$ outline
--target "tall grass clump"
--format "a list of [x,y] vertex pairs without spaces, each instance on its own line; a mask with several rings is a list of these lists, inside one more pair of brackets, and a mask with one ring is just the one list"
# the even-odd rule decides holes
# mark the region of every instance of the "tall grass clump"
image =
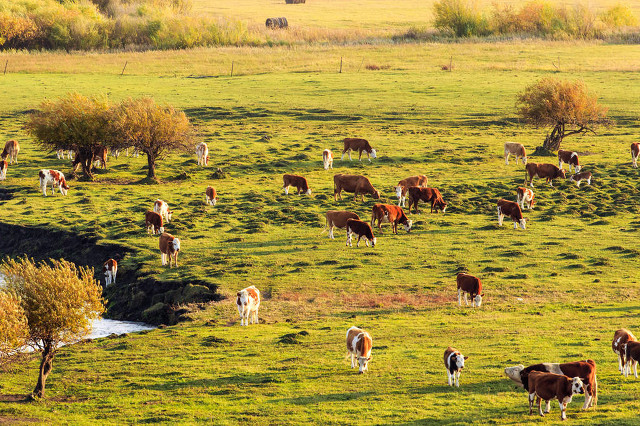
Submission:
[[478,7],[476,2],[465,0],[440,0],[434,3],[434,13],[435,17],[434,24],[435,28],[452,34],[458,37],[483,36],[489,33],[488,21]]

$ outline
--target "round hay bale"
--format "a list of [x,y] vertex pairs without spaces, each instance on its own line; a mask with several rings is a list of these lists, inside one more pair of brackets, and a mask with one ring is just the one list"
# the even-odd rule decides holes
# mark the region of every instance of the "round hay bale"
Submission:
[[276,25],[273,18],[267,18],[265,24],[267,28],[274,28]]
[[286,18],[287,17],[283,17],[279,19],[281,19],[281,28],[287,28],[288,26],[288,22]]

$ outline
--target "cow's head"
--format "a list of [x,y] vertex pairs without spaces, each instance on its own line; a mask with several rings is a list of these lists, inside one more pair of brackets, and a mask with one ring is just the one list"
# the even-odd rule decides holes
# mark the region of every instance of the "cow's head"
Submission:
[[371,149],[371,150],[370,154],[371,158],[375,159],[377,155],[376,152],[376,150],[375,149]]
[[374,199],[380,199],[380,192],[378,190],[374,190],[373,194],[372,195]]
[[576,165],[575,168],[575,172],[578,173],[579,173],[582,167],[581,165]]
[[522,158],[523,160],[524,165],[528,164],[527,163],[528,158],[525,156]]
[[402,195],[402,186],[398,186],[394,187],[395,193],[396,191],[396,195],[399,199]]
[[167,210],[167,221],[170,221],[172,217],[172,212],[171,210]]
[[311,190],[312,189],[308,188],[305,193],[305,194],[310,195],[311,195]]
[[446,209],[448,205],[449,204],[441,200],[436,203],[436,204],[441,210],[442,208],[443,215],[446,211]]
[[406,232],[410,232],[410,230],[412,226],[413,221],[408,219],[403,225],[404,228]]
[[519,221],[520,228],[521,227],[524,231],[526,228],[526,220],[528,219],[524,218],[521,218]]
[[[176,252],[180,251],[180,241],[178,238],[174,238],[172,243],[173,251]],[[162,230],[161,232],[163,232]]]
[[375,247],[377,239],[375,238],[377,237],[373,237],[373,239],[371,241],[372,247]]
[[164,226],[162,226],[158,228],[157,232],[161,234],[164,233],[165,229],[164,230]]
[[475,296],[473,301],[477,307],[480,307],[482,302],[482,297],[483,299],[484,294],[479,294]]
[[455,365],[456,369],[456,370],[460,370],[464,368],[465,362],[468,358],[468,356],[464,356],[461,354],[455,354],[450,358],[450,362]]
[[371,359],[371,356],[367,357],[358,357],[359,367],[359,372],[360,374],[364,373],[365,370],[368,370],[368,363]]
[[60,191],[63,195],[67,195],[67,192],[69,188],[69,185],[63,180],[60,185]]
[[582,381],[579,377],[573,377],[571,380],[571,394],[580,394],[584,393],[584,385]]
[[520,365],[515,366],[511,367],[506,367],[504,371],[507,376],[508,377],[519,385],[523,387],[521,373],[524,369],[524,366],[520,364]]
[[562,168],[559,172],[559,176],[563,178],[566,178],[566,171],[563,169]]

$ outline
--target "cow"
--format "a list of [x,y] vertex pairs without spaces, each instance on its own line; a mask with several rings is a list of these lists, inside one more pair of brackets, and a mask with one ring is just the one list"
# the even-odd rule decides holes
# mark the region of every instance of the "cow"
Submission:
[[569,166],[569,170],[571,173],[572,166],[575,170],[575,173],[578,173],[580,171],[581,167],[579,163],[579,158],[577,152],[564,150],[558,150],[558,161],[559,165],[558,166],[561,170],[563,167],[563,163],[567,163]]
[[6,142],[4,149],[0,155],[0,157],[3,161],[9,158],[9,165],[13,164],[14,161],[17,165],[17,157],[20,150],[19,143],[15,140],[10,140]]
[[571,176],[569,180],[575,182],[577,187],[579,188],[581,183],[581,181],[585,180],[589,186],[591,183],[592,173],[587,171],[588,172],[585,172],[577,173]]
[[394,205],[382,204],[375,204],[372,209],[372,213],[371,226],[374,227],[377,219],[379,231],[382,233],[381,224],[382,222],[391,223],[393,233],[397,235],[397,227],[398,223],[402,224],[406,232],[410,232],[412,221],[407,218],[402,208]]
[[249,326],[249,319],[251,318],[252,324],[258,324],[258,310],[260,303],[260,291],[255,286],[251,286],[237,292],[237,301],[236,301],[238,310],[241,320],[241,326]]
[[327,149],[326,148],[323,152],[323,161],[324,169],[327,170],[330,168],[332,169],[333,159],[333,154],[331,150]]
[[[582,381],[585,387],[585,401],[582,409],[585,410],[592,406],[597,405],[597,372],[595,360],[587,359],[589,360],[564,363],[541,363],[532,365],[525,368],[522,364],[505,368],[505,374],[512,380],[529,392],[528,381],[528,376],[531,372],[535,371],[560,374],[572,377],[578,376]],[[547,402],[546,412],[550,412],[550,402]]]
[[408,211],[411,212],[411,206],[413,205],[417,214],[418,212],[418,204],[421,200],[431,204],[431,214],[436,207],[436,214],[440,208],[444,214],[446,210],[447,205],[438,189],[436,188],[409,187],[408,194],[409,192],[409,204]]
[[454,386],[459,387],[459,379],[461,372],[465,365],[465,360],[467,360],[469,356],[464,356],[456,349],[452,347],[448,347],[444,352],[444,361],[445,367],[447,371],[448,382],[449,386]]
[[209,156],[209,152],[207,144],[204,142],[200,142],[200,143],[196,145],[195,153],[196,153],[198,163],[196,163],[200,166],[208,166]]
[[108,168],[107,167],[107,163],[108,151],[106,147],[104,146],[96,146],[98,147],[94,147],[93,151],[94,159],[94,166],[97,167],[101,167],[104,169]]
[[289,191],[289,186],[296,187],[298,196],[302,193],[309,195],[311,194],[311,190],[308,185],[307,180],[303,176],[288,174],[283,174],[283,185],[284,193],[288,195]]
[[355,213],[347,211],[339,211],[329,210],[326,214],[326,220],[324,232],[328,227],[329,233],[328,235],[330,239],[335,239],[333,231],[335,227],[336,228],[342,229],[346,228],[348,218],[349,219],[353,219],[360,220],[359,216]]
[[509,165],[508,160],[510,155],[514,155],[516,159],[516,164],[518,164],[518,159],[522,157],[523,164],[526,165],[527,161],[526,151],[524,147],[521,143],[511,142],[505,142],[504,146],[504,150],[505,164]]
[[[65,153],[70,155],[71,151],[69,150],[60,149],[56,151],[56,155],[58,159],[64,159],[65,157]],[[71,157],[72,156],[67,157],[70,159]]]
[[171,261],[173,257],[175,266],[179,266],[177,260],[180,249],[180,240],[168,233],[162,233],[159,238],[159,248],[161,252],[161,259],[163,267],[167,264],[167,256],[170,269],[171,267]]
[[375,199],[380,199],[380,192],[374,188],[367,177],[360,175],[356,175],[336,174],[334,177],[334,200],[337,200],[338,195],[342,201],[342,191],[354,193],[354,200],[357,200],[357,195],[361,194],[361,200],[364,201],[364,194],[369,194]]
[[346,246],[352,247],[352,234],[358,235],[357,247],[359,247],[359,243],[362,237],[366,238],[365,239],[365,243],[368,248],[370,240],[371,244],[371,248],[375,247],[376,239],[373,233],[371,226],[366,222],[356,219],[347,219],[347,239]]
[[55,170],[40,169],[39,174],[40,188],[44,196],[47,196],[47,184],[51,182],[52,190],[52,196],[55,192],[55,187],[57,186],[61,194],[66,196],[68,191],[69,187],[62,172]]
[[111,284],[116,284],[117,266],[117,261],[111,258],[104,263],[103,268],[103,273],[105,276],[105,285],[107,286]]
[[456,275],[458,298],[459,306],[461,306],[462,296],[464,293],[464,300],[467,306],[469,305],[467,297],[469,295],[472,301],[472,307],[480,307],[481,305],[484,294],[482,292],[482,281],[476,277],[466,273],[461,272]]
[[566,405],[572,401],[572,395],[584,393],[584,385],[582,381],[579,377],[569,377],[565,375],[533,371],[528,376],[529,400],[530,416],[533,412],[533,407],[534,399],[537,398],[539,415],[544,417],[541,406],[542,399],[549,403],[553,399],[557,399],[559,403],[561,411],[561,420],[566,420]]
[[114,158],[118,159],[118,158],[120,154],[120,150],[116,148],[110,148],[110,153]]
[[205,191],[205,193],[206,203],[210,205],[216,205],[218,199],[216,189],[210,186],[208,186]]
[[159,213],[152,211],[147,211],[145,214],[145,223],[147,230],[148,234],[160,234],[164,233],[163,218]]
[[428,179],[425,175],[417,175],[406,178],[398,182],[398,185],[394,187],[394,189],[399,200],[398,206],[405,207],[406,205],[406,195],[408,191],[409,187],[415,186],[416,187],[427,187]]
[[[139,150],[137,147],[133,147],[133,151],[132,152],[131,157],[139,157]],[[129,147],[127,147],[126,150],[126,156],[129,157]]]
[[169,223],[172,217],[172,212],[169,208],[167,203],[160,199],[158,199],[154,202],[153,211],[161,215],[167,223]]
[[553,180],[560,177],[564,179],[566,175],[565,171],[559,168],[552,164],[529,163],[524,167],[526,168],[525,185],[527,184],[527,177],[529,180],[530,186],[533,187],[533,178],[536,177],[542,178],[546,178],[546,182],[553,186]]
[[514,225],[514,229],[518,229],[519,225],[523,230],[526,229],[526,220],[523,216],[519,204],[515,202],[506,200],[501,198],[497,203],[498,223],[499,226],[502,226],[504,217],[505,215],[510,217],[513,221]]
[[357,359],[359,367],[359,374],[363,374],[365,370],[368,371],[368,364],[371,359],[372,339],[368,332],[364,331],[357,327],[353,326],[348,329],[346,334],[347,358],[351,357],[351,369],[355,368]]
[[637,341],[636,337],[628,330],[623,328],[618,330],[614,333],[614,337],[612,343],[612,351],[618,355],[619,365],[619,370],[621,374],[625,375],[628,368],[625,357],[624,349],[624,345],[631,341]]
[[8,162],[5,160],[0,160],[0,180],[5,180],[6,178],[6,174],[8,167]]
[[534,194],[532,190],[525,187],[517,187],[517,202],[522,211],[524,208],[524,204],[527,203],[528,210],[532,209],[535,203]]
[[637,160],[640,155],[640,143],[631,143],[631,148],[632,164],[634,168],[638,168],[637,161]]
[[636,341],[629,341],[624,345],[625,363],[626,361],[625,378],[631,373],[631,368],[633,367],[634,374],[635,378],[638,378],[637,369],[637,364],[640,359],[640,342]]
[[346,152],[347,154],[348,152],[349,160],[352,160],[351,155],[351,151],[359,151],[359,159],[361,162],[361,156],[363,151],[367,153],[367,156],[370,162],[372,158],[375,159],[377,155],[375,149],[372,148],[367,140],[360,138],[345,138],[343,140],[344,146],[341,159],[342,161]]

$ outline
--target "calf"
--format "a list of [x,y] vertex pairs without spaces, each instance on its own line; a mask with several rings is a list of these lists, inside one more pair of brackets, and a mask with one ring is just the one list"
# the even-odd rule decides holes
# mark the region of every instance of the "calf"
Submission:
[[289,174],[285,174],[283,177],[283,186],[284,192],[288,195],[289,190],[289,186],[296,187],[298,195],[302,193],[309,195],[312,193],[308,185],[306,178],[302,177],[303,176]]
[[55,192],[55,187],[57,186],[61,194],[66,196],[68,191],[69,187],[62,172],[56,170],[52,170],[42,169],[39,173],[40,188],[44,196],[47,196],[47,184],[51,182],[52,190],[52,196]]
[[355,361],[358,360],[359,368],[359,374],[363,374],[365,370],[368,370],[368,363],[371,359],[372,339],[368,332],[364,331],[354,326],[347,330],[346,338],[347,354],[346,356],[351,358],[351,369],[355,368]]
[[117,261],[111,258],[104,263],[103,268],[103,273],[105,276],[105,285],[107,286],[111,284],[116,284],[117,267]]
[[577,152],[570,151],[564,150],[558,150],[558,160],[559,164],[558,166],[561,170],[563,167],[563,163],[567,163],[569,166],[569,171],[571,171],[572,167],[575,169],[575,173],[578,173],[582,167],[579,164],[579,160]]
[[332,169],[333,159],[333,154],[331,150],[327,149],[326,148],[323,152],[323,161],[324,169],[327,170],[330,168]]
[[180,249],[180,240],[170,234],[166,233],[162,233],[159,238],[159,248],[161,252],[161,259],[163,267],[167,264],[167,257],[169,266],[171,269],[171,261],[173,257],[175,266],[179,266],[177,260]]
[[526,166],[525,186],[527,183],[527,176],[531,187],[533,187],[533,177],[545,178],[547,183],[553,186],[553,179],[560,178],[566,178],[566,172],[552,164],[529,163]]
[[409,204],[408,211],[411,212],[411,206],[415,206],[415,212],[418,213],[418,202],[421,200],[431,204],[431,214],[436,207],[436,214],[440,208],[444,214],[447,207],[447,203],[445,203],[441,194],[437,188],[432,188],[410,187],[408,191],[409,195]]
[[260,303],[260,291],[255,286],[251,286],[237,292],[237,301],[236,301],[239,314],[241,318],[241,326],[248,326],[250,317],[252,324],[258,324],[258,310]]
[[0,155],[1,160],[6,160],[9,156],[9,162],[10,166],[14,161],[17,165],[17,157],[20,150],[19,143],[15,140],[9,140],[5,145],[4,149]]
[[637,341],[636,337],[627,329],[619,329],[614,333],[614,337],[612,343],[612,351],[618,355],[619,365],[619,370],[621,374],[625,375],[628,367],[626,361],[624,350],[624,346],[631,341]]
[[640,154],[640,143],[631,143],[631,148],[632,164],[634,168],[638,168],[637,161],[638,157]]
[[399,200],[398,206],[405,207],[406,197],[409,187],[415,186],[416,187],[427,187],[428,179],[425,175],[418,175],[406,178],[398,182],[398,185],[394,188],[397,196]]
[[210,186],[208,186],[205,191],[206,203],[210,205],[216,205],[218,199],[216,189]]
[[355,213],[347,211],[333,211],[331,210],[326,212],[326,218],[325,231],[328,226],[329,232],[328,237],[335,240],[333,231],[334,227],[337,228],[342,229],[346,228],[348,218],[349,219],[353,219],[360,220],[359,216]]
[[153,211],[159,214],[165,219],[167,223],[169,223],[172,217],[172,212],[169,208],[167,203],[161,199],[157,199],[154,203]]
[[532,190],[525,187],[517,187],[517,202],[520,206],[521,210],[524,209],[524,204],[527,203],[528,209],[532,209],[535,202],[534,198],[534,194]]
[[465,360],[467,360],[469,356],[463,356],[456,348],[448,347],[444,353],[444,361],[445,367],[447,371],[448,382],[449,386],[454,386],[459,387],[459,379],[461,372],[465,365]]
[[200,166],[208,166],[209,156],[209,152],[207,144],[204,142],[200,142],[202,143],[197,144],[195,150],[197,158],[198,164]]
[[108,149],[104,146],[96,146],[93,151],[94,159],[94,166],[97,167],[101,167],[106,170],[107,164]]
[[538,408],[540,416],[544,416],[541,406],[541,400],[550,401],[553,399],[557,399],[559,403],[561,411],[561,420],[566,420],[566,405],[571,402],[573,394],[580,394],[584,392],[584,385],[579,377],[570,378],[564,375],[534,371],[528,375],[529,407],[530,409],[529,414],[533,414],[533,406],[534,398],[537,398]]
[[523,216],[520,207],[518,203],[502,199],[497,202],[498,224],[502,226],[504,217],[505,215],[510,217],[513,221],[514,225],[514,229],[517,229],[519,225],[523,230],[526,229],[526,220]]
[[354,200],[357,200],[357,195],[361,194],[361,201],[364,201],[364,194],[369,194],[375,199],[380,199],[380,192],[374,188],[367,177],[360,175],[354,175],[336,174],[334,177],[334,200],[337,200],[338,196],[342,201],[342,197],[341,195],[342,191],[354,193]]
[[145,214],[145,223],[148,233],[152,234],[160,234],[164,233],[163,218],[159,213],[152,211],[147,211]]
[[357,247],[359,247],[359,243],[362,237],[366,238],[365,239],[365,243],[368,248],[369,245],[369,241],[371,241],[371,246],[375,247],[376,242],[376,238],[374,237],[372,229],[369,223],[356,219],[347,219],[347,240],[346,245],[352,248],[352,234],[358,235]]
[[524,147],[521,143],[509,142],[505,142],[504,146],[504,150],[505,164],[509,165],[508,160],[510,155],[514,155],[516,159],[516,164],[518,164],[518,159],[522,157],[523,164],[526,165],[527,161],[526,151]]
[[570,177],[570,181],[572,181],[576,183],[577,187],[580,187],[581,181],[583,180],[587,181],[587,184],[590,185],[592,176],[591,172],[584,172],[580,173],[576,173]]
[[624,346],[624,350],[626,366],[625,371],[625,378],[631,373],[631,368],[633,367],[634,374],[635,378],[638,378],[637,369],[637,364],[640,359],[640,342],[636,341],[628,341]]
[[379,231],[382,232],[381,225],[382,222],[391,223],[393,233],[397,235],[397,227],[398,223],[402,224],[406,232],[410,232],[412,221],[407,218],[402,208],[394,205],[382,204],[375,204],[372,209],[371,227],[375,226],[375,222],[377,219]]
[[461,307],[462,296],[464,293],[464,299],[467,306],[469,305],[467,295],[470,295],[472,302],[472,307],[480,307],[482,302],[482,298],[484,295],[482,292],[482,283],[480,279],[466,273],[457,273],[456,279],[459,305]]
[[6,174],[8,167],[8,162],[5,160],[0,160],[0,180],[5,180],[6,178]]
[[359,151],[359,159],[361,162],[361,156],[363,151],[367,153],[369,161],[376,158],[376,151],[372,148],[367,140],[360,138],[345,138],[343,140],[344,146],[341,159],[342,161],[346,152],[348,152],[349,160],[351,160],[351,151]]

